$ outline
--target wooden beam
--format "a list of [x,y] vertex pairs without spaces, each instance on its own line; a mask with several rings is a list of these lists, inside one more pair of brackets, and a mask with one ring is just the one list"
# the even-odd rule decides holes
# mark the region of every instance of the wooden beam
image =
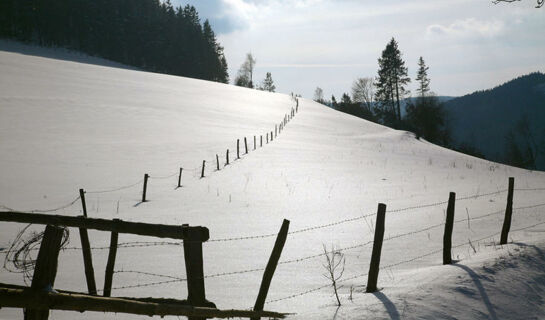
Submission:
[[170,238],[174,239],[206,241],[210,238],[208,228],[197,226],[193,227],[133,222],[129,222],[121,220],[112,220],[93,218],[89,218],[70,216],[31,213],[7,211],[2,211],[0,214],[0,221],[40,224],[71,227],[132,234],[162,238]]
[[118,232],[112,232],[111,235],[110,245],[108,258],[106,267],[104,285],[103,296],[107,297],[111,297],[111,292],[113,277],[115,263],[117,250],[118,240]]
[[[57,273],[58,257],[61,245],[64,230],[58,227],[47,225],[44,234],[40,247],[34,270],[31,287],[31,290],[40,291],[52,291]],[[25,310],[24,319],[27,320],[47,320],[49,315],[49,308],[29,308]]]
[[195,307],[176,304],[133,301],[128,299],[114,298],[76,294],[71,294],[39,291],[35,291],[29,288],[22,289],[0,288],[0,307],[17,308],[29,308],[43,310],[48,310],[46,309],[85,312],[83,311],[109,312],[135,314],[151,316],[155,315],[162,316],[176,316],[216,318],[252,318],[256,317],[261,318],[284,318],[288,314],[268,311],[234,310],[221,310],[213,308]]
[[[271,282],[283,249],[288,234],[290,221],[285,219],[284,219],[273,248],[272,252],[265,270],[263,276],[258,295],[254,307],[253,311],[259,311],[263,310],[265,302]],[[256,317],[251,319],[257,319]]]

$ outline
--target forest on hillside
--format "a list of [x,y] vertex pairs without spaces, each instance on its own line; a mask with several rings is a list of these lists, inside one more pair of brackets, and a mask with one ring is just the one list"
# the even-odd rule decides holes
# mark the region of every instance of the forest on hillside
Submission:
[[169,0],[165,2],[156,0],[3,0],[0,3],[0,37],[35,43],[44,46],[57,46],[79,51],[150,71],[228,83],[227,65],[222,46],[217,41],[215,34],[207,20],[202,23],[195,8],[190,5],[174,8]]

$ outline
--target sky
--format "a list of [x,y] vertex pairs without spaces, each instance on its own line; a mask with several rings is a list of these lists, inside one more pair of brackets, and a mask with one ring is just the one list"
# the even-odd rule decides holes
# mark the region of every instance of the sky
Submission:
[[536,10],[536,0],[523,0],[519,2],[494,4],[488,0],[229,0],[173,0],[174,6],[190,4],[196,7],[202,21],[209,19],[220,43],[224,47],[232,82],[247,53],[251,52],[257,61],[254,73],[254,82],[260,83],[270,71],[278,92],[299,94],[311,99],[317,86],[322,88],[327,99],[333,94],[338,98],[345,92],[350,93],[352,84],[358,77],[375,77],[378,69],[377,61],[389,40],[395,37],[412,80],[409,89],[414,93],[418,57],[422,56],[429,67],[432,91],[439,95],[458,96],[494,87],[516,77],[536,71],[545,72],[545,6]]

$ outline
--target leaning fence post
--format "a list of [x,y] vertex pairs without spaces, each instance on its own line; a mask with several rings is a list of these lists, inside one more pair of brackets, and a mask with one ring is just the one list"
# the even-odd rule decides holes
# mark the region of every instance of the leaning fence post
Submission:
[[266,134],[266,142],[268,145],[269,140],[268,131]]
[[270,132],[271,139],[270,139],[272,143],[273,139],[273,131]]
[[366,291],[369,293],[377,291],[377,282],[379,271],[381,252],[384,234],[385,226],[385,221],[386,205],[382,203],[379,203],[378,207],[375,230],[371,261],[369,269],[368,277],[368,281]]
[[[58,264],[58,257],[61,246],[64,231],[63,228],[47,225],[44,234],[40,247],[34,270],[31,286],[31,289],[37,291],[49,291],[53,289],[56,277]],[[26,309],[24,318],[29,320],[48,319],[49,314],[49,310]]]
[[205,166],[205,162],[206,162],[204,159],[202,165],[201,178],[204,178]]
[[148,181],[149,175],[146,173],[144,176],[143,190],[142,197],[142,202],[146,202],[147,183]]
[[244,137],[245,150],[245,154],[248,154],[248,150],[247,139],[248,138]]
[[510,177],[509,179],[508,192],[507,203],[505,212],[505,216],[500,239],[500,244],[507,244],[509,230],[510,230],[511,223],[512,217],[513,195],[514,191],[514,177]]
[[181,187],[181,180],[183,168],[180,167],[179,172],[178,183],[178,187]]
[[[206,300],[204,280],[202,243],[209,239],[209,230],[204,227],[190,227],[185,223],[182,227],[182,231],[185,235],[183,243],[185,265],[186,269],[188,296],[187,300],[191,306],[210,307],[216,307],[213,303]],[[198,317],[188,317],[189,320],[199,320],[204,318]]]
[[[285,219],[284,219],[276,240],[270,257],[264,272],[261,284],[258,295],[254,307],[253,311],[263,311],[264,306],[265,302],[272,279],[283,249],[285,243],[287,238],[289,227],[290,221]],[[251,318],[254,320],[259,318]]]
[[448,201],[446,221],[445,225],[443,243],[443,263],[444,265],[452,263],[451,253],[452,243],[452,234],[454,221],[455,205],[455,201],[456,195],[454,192],[450,192]]
[[[105,274],[104,286],[103,295],[105,297],[111,297],[111,292],[113,277],[115,262],[117,250],[118,240],[118,232],[111,232],[111,236],[109,252],[106,269]],[[115,224],[118,219],[113,219]]]
[[226,165],[229,165],[229,149],[227,149],[226,152]]
[[219,158],[218,154],[216,154],[217,166],[217,171],[221,170],[220,169],[219,162]]
[[[90,247],[90,243],[88,235],[87,229],[83,228],[79,228],[80,239],[82,247],[82,251],[84,263],[84,267],[87,285],[89,294],[96,295],[97,291],[96,288],[96,284],[94,274],[94,270],[92,262],[92,255]],[[79,189],[80,195],[81,201],[82,199],[83,212],[85,219],[87,216],[85,197],[85,193],[83,189]]]

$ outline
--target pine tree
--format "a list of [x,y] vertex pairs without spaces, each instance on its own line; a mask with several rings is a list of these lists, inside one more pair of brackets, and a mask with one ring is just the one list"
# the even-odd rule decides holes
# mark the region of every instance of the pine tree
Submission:
[[392,125],[401,121],[401,111],[400,100],[410,92],[405,87],[410,81],[405,63],[401,57],[401,53],[398,48],[397,43],[393,37],[383,51],[381,56],[378,60],[379,66],[378,74],[375,85],[376,89],[376,96],[377,106],[375,110],[378,116],[382,119],[383,123]]
[[416,80],[417,80],[419,84],[418,85],[417,91],[420,97],[424,97],[428,94],[430,90],[429,85],[430,85],[430,81],[427,74],[429,67],[426,66],[424,61],[422,57],[420,57],[418,63],[419,68],[417,74]]
[[266,77],[263,82],[262,88],[264,91],[275,92],[276,87],[275,86],[270,72],[266,72]]

